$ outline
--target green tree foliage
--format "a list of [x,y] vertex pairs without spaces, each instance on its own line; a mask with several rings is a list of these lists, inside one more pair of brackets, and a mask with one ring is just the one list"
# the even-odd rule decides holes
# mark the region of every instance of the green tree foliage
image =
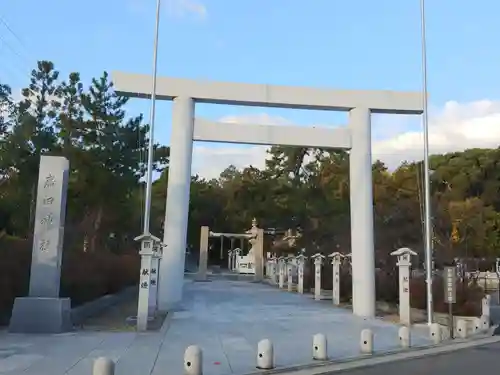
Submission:
[[[124,110],[128,99],[116,95],[107,72],[85,84],[76,71],[62,78],[51,61],[40,61],[31,73],[30,81],[17,102],[13,99],[11,89],[0,81],[0,229],[16,237],[27,238],[31,235],[39,160],[41,154],[66,156],[70,161],[71,169],[67,221],[67,251],[118,251],[133,246],[131,239],[141,232],[144,189],[145,157],[148,127],[141,116],[132,116]],[[240,232],[248,229],[254,216],[262,227],[283,230],[299,228],[303,235],[298,244],[310,252],[350,251],[349,155],[346,151],[283,147],[269,148],[265,169],[250,167],[241,170],[229,165],[217,179],[209,180],[192,176],[188,241],[195,250],[199,245],[199,226],[208,225],[215,231]],[[491,257],[500,256],[500,149],[472,149],[462,152],[432,156],[432,200],[434,244],[438,261],[461,256]],[[404,163],[394,170],[388,170],[382,161],[374,161],[373,168],[374,219],[377,262],[382,265],[390,261],[388,254],[397,247],[408,246],[423,252],[423,186],[422,163]],[[168,148],[155,145],[155,167],[162,175],[154,182],[151,225],[153,233],[161,236],[163,225],[168,182]]]
[[[127,99],[116,95],[108,75],[105,71],[101,77],[93,79],[88,87],[81,81],[79,73],[71,73],[63,80],[51,61],[40,61],[32,72],[29,85],[22,90],[22,99],[15,103],[8,86],[0,83],[0,128],[2,132],[0,140],[0,166],[1,186],[0,222],[2,231],[23,238],[29,238],[32,232],[34,208],[40,155],[62,155],[69,159],[71,168],[68,197],[68,211],[66,225],[66,250],[95,252],[99,249],[117,251],[131,246],[131,239],[140,232],[141,212],[140,180],[145,174],[145,153],[148,143],[146,136],[149,128],[141,116],[130,117],[124,110]],[[155,145],[155,169],[161,172],[168,162],[168,148]]]
[[[337,249],[344,252],[350,252],[349,156],[347,152],[281,147],[273,147],[268,150],[269,158],[263,171],[251,166],[240,171],[232,165],[222,172],[218,180],[208,181],[198,178],[193,179],[191,190],[190,233],[191,244],[197,248],[199,225],[209,225],[217,231],[240,232],[249,228],[252,217],[256,217],[262,226],[284,230],[299,228],[303,235],[298,244],[309,252],[321,251],[328,253]],[[438,264],[457,257],[500,257],[500,234],[498,200],[500,178],[498,164],[500,160],[500,149],[473,149],[462,152],[431,156],[433,171],[431,179],[434,245]],[[389,253],[402,245],[412,247],[423,256],[423,198],[423,167],[421,162],[405,162],[394,170],[389,170],[380,160],[373,163],[375,247],[377,263],[381,266],[394,263]],[[453,239],[452,229],[457,226],[459,240]]]

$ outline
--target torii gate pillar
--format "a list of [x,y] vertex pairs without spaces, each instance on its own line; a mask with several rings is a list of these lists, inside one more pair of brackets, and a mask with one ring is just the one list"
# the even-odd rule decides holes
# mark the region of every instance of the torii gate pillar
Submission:
[[177,97],[173,99],[171,139],[170,144],[170,160],[174,162],[169,163],[167,197],[165,219],[164,241],[167,245],[161,258],[158,298],[158,309],[164,311],[171,311],[177,309],[182,299],[182,295],[184,279],[185,253],[190,193],[192,155],[194,122],[194,102],[192,98],[186,97]]

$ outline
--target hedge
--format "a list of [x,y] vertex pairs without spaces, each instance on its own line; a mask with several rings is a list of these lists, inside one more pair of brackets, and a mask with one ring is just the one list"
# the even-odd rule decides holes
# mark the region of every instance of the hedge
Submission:
[[[115,293],[126,287],[138,283],[140,261],[138,255],[133,253],[119,255],[111,253],[95,253],[69,252],[63,254],[60,293],[62,297],[71,297],[72,306],[77,306],[107,294]],[[19,296],[24,296],[28,294],[29,284],[29,276],[31,264],[31,241],[7,236],[3,236],[0,240],[0,324],[6,324],[10,316],[14,299]]]

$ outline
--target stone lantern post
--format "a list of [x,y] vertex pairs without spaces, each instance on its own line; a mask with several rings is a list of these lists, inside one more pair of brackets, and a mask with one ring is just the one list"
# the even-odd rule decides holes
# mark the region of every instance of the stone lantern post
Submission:
[[304,292],[304,272],[305,262],[307,258],[304,254],[300,253],[297,257],[298,269],[298,282],[297,289],[298,293],[303,294]]
[[315,272],[314,294],[314,298],[317,300],[321,300],[321,269],[325,256],[320,253],[317,253],[310,257],[314,260]]
[[390,254],[397,257],[397,265],[399,269],[399,312],[401,324],[407,325],[411,325],[410,291],[410,278],[411,256],[416,256],[417,254],[409,248],[400,248]]
[[344,255],[338,252],[333,252],[327,257],[331,258],[331,262],[333,270],[332,275],[333,273],[332,288],[332,301],[335,306],[340,305],[340,266],[344,257]]

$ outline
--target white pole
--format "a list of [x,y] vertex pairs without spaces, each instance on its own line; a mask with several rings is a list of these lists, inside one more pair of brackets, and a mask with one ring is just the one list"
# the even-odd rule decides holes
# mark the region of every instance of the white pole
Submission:
[[424,206],[425,216],[424,220],[425,226],[425,251],[427,295],[427,316],[429,325],[433,323],[433,297],[432,284],[433,280],[432,253],[432,227],[431,222],[432,218],[431,209],[430,178],[429,153],[429,137],[428,114],[427,81],[427,64],[425,12],[425,0],[420,0],[421,39],[422,75],[422,89],[423,111],[422,117],[423,121],[424,149],[424,165],[425,187],[425,199]]
[[[158,49],[158,41],[161,0],[157,0],[155,33],[153,59],[153,77],[151,99],[150,123],[148,153],[146,187],[145,198],[143,235],[139,237],[141,240],[141,277],[138,300],[137,327],[137,331],[146,331],[148,324],[150,305],[149,301],[150,297],[152,261],[154,244],[150,234],[150,221],[151,207],[153,163],[154,141],[155,102],[156,98],[157,53]],[[158,274],[159,270],[157,268],[156,283],[156,287],[154,293],[158,294]],[[156,305],[153,309],[156,310]]]
[[150,234],[150,221],[151,209],[152,187],[153,162],[154,146],[154,128],[156,104],[157,65],[157,60],[160,18],[161,0],[157,0],[156,13],[156,20],[153,57],[153,71],[152,86],[151,99],[150,122],[148,152],[146,187],[144,213],[144,223],[143,234]]

